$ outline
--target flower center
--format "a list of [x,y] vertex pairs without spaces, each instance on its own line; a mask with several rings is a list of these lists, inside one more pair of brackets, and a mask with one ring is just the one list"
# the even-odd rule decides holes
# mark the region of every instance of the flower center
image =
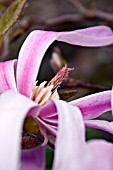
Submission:
[[41,106],[42,106],[47,103],[48,100],[53,99],[57,99],[58,101],[59,97],[57,90],[59,86],[60,88],[61,83],[68,77],[69,71],[73,70],[72,69],[67,67],[67,65],[64,65],[66,66],[62,68],[51,81],[47,83],[46,81],[42,82],[39,86],[36,86],[37,82],[37,80],[35,83],[32,90],[31,99],[37,103]]
[[[38,83],[36,81],[35,83],[32,90],[31,96],[31,100],[35,101],[35,102],[41,106],[42,106],[47,103],[48,100],[51,99],[59,99],[59,96],[57,90],[59,86],[60,88],[61,83],[68,77],[69,70],[70,72],[72,69],[67,67],[67,65],[64,65],[66,66],[62,68],[51,81],[47,83],[46,81],[42,82],[39,86],[35,85]],[[22,141],[22,149],[32,149],[38,146],[41,146],[44,142],[45,141],[49,141],[53,146],[54,140],[54,139],[51,134],[44,132],[42,135],[42,128],[41,128],[39,123],[33,118],[31,116],[27,116],[24,122],[23,130]]]

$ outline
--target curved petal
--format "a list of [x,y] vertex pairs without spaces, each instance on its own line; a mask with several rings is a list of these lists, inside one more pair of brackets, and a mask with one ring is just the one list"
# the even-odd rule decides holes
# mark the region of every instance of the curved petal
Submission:
[[[56,144],[56,149],[54,161],[53,170],[61,169],[63,170],[67,169],[72,170],[76,169],[79,170],[101,170],[99,169],[108,170],[112,170],[113,164],[113,144],[107,142],[102,140],[99,141],[97,140],[86,143],[85,144],[84,137],[85,133],[84,132],[84,128],[83,121],[80,116],[81,116],[81,114],[78,108],[74,108],[71,106],[63,102],[56,102],[56,106],[59,114],[59,129],[57,133]],[[76,115],[75,113],[76,110]]]
[[56,126],[56,128],[58,124],[58,120],[54,119],[43,119],[44,121],[50,125]]
[[84,123],[85,121],[85,126],[89,128],[94,128],[98,129],[103,130],[112,134],[113,134],[113,122],[109,122],[104,120],[85,120]]
[[[28,115],[30,115],[36,119],[37,121],[38,122],[45,128],[55,136],[56,136],[56,131],[58,119],[58,115],[59,114],[55,113],[55,118],[53,114],[56,109],[55,105],[53,101],[49,101],[49,102],[38,110],[37,107],[33,107],[32,110],[31,108],[29,113],[28,111]],[[49,115],[49,119],[48,117]]]
[[110,28],[106,26],[94,26],[96,27],[92,27],[84,29],[77,30],[78,33],[83,34],[90,36],[97,37],[103,37],[112,36],[113,34],[111,28]]
[[15,68],[17,61],[18,60],[9,60],[11,61],[4,62],[0,62],[0,92],[4,92],[4,91],[12,89],[12,90],[17,91],[16,87],[15,76]]
[[56,126],[52,126],[52,125],[48,123],[50,122],[45,122],[44,120],[39,118],[40,117],[35,117],[36,120],[44,127],[51,133],[55,136],[56,136]]
[[79,107],[79,109],[80,109],[85,120],[95,118],[102,114],[103,113],[107,111],[111,110],[111,91],[106,91],[102,92],[94,94],[84,97],[81,98],[73,101],[72,102],[68,102],[71,104],[75,106]]
[[48,130],[49,131],[55,136],[56,136],[56,134],[58,127],[58,115],[56,107],[54,101],[51,100],[49,101],[42,107],[41,108],[39,112],[39,118],[41,119],[42,123]]
[[21,159],[22,161],[21,170],[44,170],[45,168],[45,147],[43,147],[30,151],[24,151],[23,150]]
[[103,26],[97,26],[99,27],[94,27],[81,30],[74,31],[68,32],[62,32],[34,31],[28,36],[21,49],[19,55],[19,59],[17,69],[17,84],[19,92],[29,97],[32,89],[33,84],[35,81],[41,62],[45,52],[52,42],[55,40],[66,42],[74,45],[89,46],[101,46],[108,45],[112,43],[113,43],[113,34],[110,28]]
[[50,119],[52,117],[56,117],[57,120],[58,118],[58,116],[56,107],[54,101],[50,100],[42,107],[41,108],[39,114],[40,117],[43,118],[49,118]]
[[51,100],[46,103],[48,104],[46,104],[41,108],[39,113],[39,117],[47,123],[53,125],[57,126],[58,122],[58,115],[56,107],[53,101]]
[[84,136],[85,138],[84,126],[82,117],[80,111],[77,107],[73,107],[62,101],[55,101],[56,106],[59,114],[59,124],[58,128],[56,142],[56,146],[55,144],[56,149],[54,161],[53,170],[59,170],[57,169],[65,170],[67,169],[72,170],[76,169],[79,170],[81,165],[79,161],[77,160],[81,157],[84,147],[85,141]]
[[24,119],[26,115],[31,107],[36,106],[34,102],[31,101],[25,97],[19,94],[12,91],[7,91],[0,96],[0,138],[0,169],[3,170],[8,170],[10,166],[10,169],[13,170],[18,170],[20,166],[20,161],[19,163],[21,147],[20,145],[21,141],[21,136],[23,124]]
[[95,47],[108,45],[113,43],[113,34],[112,30],[108,27],[104,26],[96,26],[98,27],[94,27],[83,29],[70,32],[64,32],[59,36],[57,40],[66,42],[68,43],[82,46]]
[[20,51],[19,56],[17,70],[17,83],[18,91],[23,94],[29,97],[30,97],[31,92],[34,82],[35,82],[38,71],[43,57],[45,52],[51,43],[56,39],[57,35],[57,34],[53,32],[39,31],[33,31],[27,38],[22,47]]

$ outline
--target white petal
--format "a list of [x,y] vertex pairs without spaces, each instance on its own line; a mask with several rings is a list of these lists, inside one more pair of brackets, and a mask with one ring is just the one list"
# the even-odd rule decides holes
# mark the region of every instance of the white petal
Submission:
[[80,157],[84,148],[85,141],[84,139],[85,135],[84,128],[83,120],[79,109],[76,107],[74,107],[62,101],[55,101],[56,105],[59,115],[59,123],[56,141],[56,149],[54,163],[53,170],[74,170],[76,166],[76,170],[80,170],[80,165],[81,167],[80,161]]
[[23,124],[24,119],[26,115],[31,107],[36,106],[34,102],[31,101],[25,97],[17,93],[10,91],[8,91],[6,92],[0,96],[0,169],[3,170],[18,170],[20,165],[19,158],[20,160],[20,153],[21,149],[20,145],[21,141],[21,135]]

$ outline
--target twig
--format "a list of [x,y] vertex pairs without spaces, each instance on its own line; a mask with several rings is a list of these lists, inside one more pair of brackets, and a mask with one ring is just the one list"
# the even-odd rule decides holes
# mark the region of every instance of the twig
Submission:
[[97,84],[93,84],[79,80],[73,80],[75,81],[64,83],[66,84],[62,84],[62,88],[79,88],[77,87],[81,88],[92,89],[102,91],[106,90],[110,90],[112,87],[109,85],[103,85]]
[[78,10],[78,12],[84,16],[84,18],[94,18],[106,20],[110,22],[113,22],[113,14],[108,13],[100,10],[94,9],[88,9],[85,7],[83,5],[80,1],[76,0],[70,0],[73,4]]
[[85,9],[85,12],[81,14],[67,14],[53,18],[54,19],[49,19],[45,21],[39,20],[41,19],[38,19],[34,18],[36,19],[31,18],[28,23],[28,28],[32,26],[30,25],[34,25],[36,24],[46,27],[54,27],[62,25],[68,23],[73,23],[77,24],[76,23],[85,21],[87,19],[94,19],[108,21],[106,22],[112,23],[113,21],[113,14],[108,13],[100,10],[87,9],[86,11]]

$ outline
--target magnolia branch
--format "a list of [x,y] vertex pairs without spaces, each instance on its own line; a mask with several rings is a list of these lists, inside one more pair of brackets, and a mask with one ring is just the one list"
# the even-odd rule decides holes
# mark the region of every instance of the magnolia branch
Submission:
[[76,23],[85,21],[85,19],[97,19],[106,21],[110,23],[112,23],[113,21],[113,14],[112,14],[99,10],[88,9],[83,12],[85,13],[79,14],[67,14],[60,16],[44,21],[37,19],[33,19],[33,18],[29,20],[29,24],[28,22],[29,27],[33,24],[37,24],[47,27],[53,27],[68,23]]
[[13,38],[12,38],[13,40],[17,38],[15,36],[19,37],[18,36],[17,33],[18,33],[18,29],[19,31],[21,28],[21,32],[19,32],[19,33],[20,35],[24,33],[24,31],[28,30],[32,25],[36,25],[37,24],[44,27],[48,27],[47,28],[59,26],[67,23],[71,23],[75,24],[78,23],[83,22],[87,19],[95,19],[105,21],[109,23],[112,23],[113,21],[113,14],[111,13],[106,12],[101,10],[95,9],[88,9],[83,6],[80,2],[76,1],[74,3],[74,0],[73,0],[73,4],[75,5],[78,10],[78,13],[74,14],[67,14],[63,15],[50,19],[49,19],[45,21],[42,20],[37,18],[26,18],[26,17],[22,19],[20,24],[21,24],[15,31],[16,33],[14,34],[14,29],[13,32]]
[[70,0],[70,3],[71,1],[73,5],[77,8],[78,12],[77,14],[68,14],[60,16],[57,17],[52,19],[48,19],[48,20],[43,22],[43,21],[38,20],[38,22],[36,19],[33,21],[32,19],[32,23],[33,22],[37,22],[39,24],[46,26],[55,26],[60,25],[66,23],[71,23],[69,22],[73,23],[80,22],[86,19],[95,19],[93,18],[103,20],[111,23],[112,21],[113,23],[113,14],[111,13],[106,12],[101,10],[95,9],[89,9],[83,6],[83,4],[76,0]]
[[71,81],[70,81],[66,83],[62,84],[62,88],[81,88],[92,89],[102,91],[106,90],[110,90],[112,87],[113,86],[107,85],[93,84],[88,82],[85,82],[81,80],[73,80]]

